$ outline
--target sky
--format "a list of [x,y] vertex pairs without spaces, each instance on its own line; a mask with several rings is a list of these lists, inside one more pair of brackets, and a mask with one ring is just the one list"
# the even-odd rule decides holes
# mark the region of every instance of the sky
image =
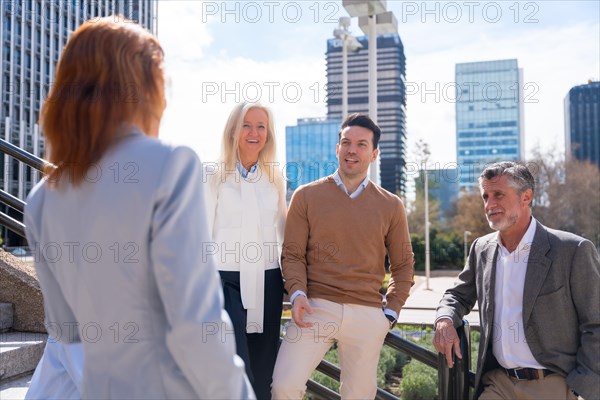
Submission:
[[[449,166],[456,162],[454,71],[456,63],[516,58],[523,73],[525,144],[527,157],[534,147],[564,153],[564,99],[571,87],[600,79],[600,1],[403,1],[387,0],[387,9],[394,12],[406,55],[408,159],[414,159],[416,141],[425,140],[431,152],[429,168]],[[285,162],[285,126],[295,125],[298,118],[327,116],[325,92],[326,76],[325,52],[327,39],[332,38],[340,17],[348,15],[340,1],[227,1],[161,0],[158,9],[158,36],[166,54],[166,69],[170,80],[167,97],[168,104],[161,127],[161,137],[171,142],[185,144],[196,150],[203,161],[213,161],[219,156],[222,131],[230,111],[238,101],[259,100],[272,109],[275,121],[279,161]],[[354,17],[350,29],[355,36],[363,35]]]

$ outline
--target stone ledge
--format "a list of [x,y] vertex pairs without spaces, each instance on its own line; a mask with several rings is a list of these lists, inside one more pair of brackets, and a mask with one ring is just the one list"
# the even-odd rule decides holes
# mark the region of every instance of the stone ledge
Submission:
[[33,265],[23,261],[16,257],[0,249],[0,303],[12,303],[14,307],[14,312],[12,324],[13,329],[17,331],[40,332],[46,332],[44,325],[44,318],[43,299],[41,291]]
[[31,371],[35,369],[44,351],[47,335],[41,333],[19,332],[0,333],[0,381]]
[[10,303],[0,303],[0,333],[4,332],[12,328],[13,320],[13,305]]

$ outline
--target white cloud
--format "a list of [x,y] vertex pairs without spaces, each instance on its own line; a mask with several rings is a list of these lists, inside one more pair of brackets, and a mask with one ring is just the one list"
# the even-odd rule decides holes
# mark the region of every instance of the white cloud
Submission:
[[[293,42],[289,40],[290,30],[306,32],[308,28],[292,25],[281,38],[272,38],[279,48],[286,49],[288,57],[275,61],[248,58],[231,55],[227,48],[210,48],[214,42],[210,27],[221,28],[219,18],[201,14],[208,9],[197,2],[160,2],[159,19],[159,37],[166,53],[167,72],[171,82],[167,100],[168,104],[161,127],[161,137],[171,142],[185,144],[195,149],[203,160],[214,160],[219,154],[222,131],[230,111],[237,102],[245,100],[258,100],[272,109],[276,125],[279,158],[282,162],[285,157],[285,125],[295,125],[297,118],[326,115],[325,85],[326,81],[325,61],[321,51],[310,57],[301,56],[294,48],[304,49],[308,38]],[[251,33],[248,39],[252,46],[261,46],[260,41]],[[244,40],[237,30],[238,35],[231,40]],[[324,46],[324,38],[320,43]]]
[[[280,62],[263,62],[240,57],[228,58],[217,55],[206,59],[195,65],[178,65],[171,71],[172,91],[164,121],[162,135],[170,140],[191,145],[205,160],[214,159],[218,154],[220,140],[223,127],[230,111],[237,102],[245,100],[260,101],[273,109],[276,125],[280,158],[282,161],[285,153],[285,126],[295,124],[297,117],[325,115],[326,111],[324,92],[325,76],[324,60],[320,59],[305,59]],[[322,68],[314,68],[320,64]]]
[[203,18],[202,14],[203,6],[202,8],[203,1],[191,1],[170,0],[158,2],[158,35],[162,46],[167,50],[167,61],[176,62],[188,62],[192,63],[201,60],[204,53],[204,49],[211,44],[213,40],[208,31],[208,27],[207,23],[202,23]]
[[[563,27],[545,27],[534,26],[525,31],[506,31],[502,36],[493,38],[486,32],[465,41],[438,51],[422,53],[411,57],[410,46],[407,52],[407,80],[417,85],[419,92],[408,99],[408,116],[409,148],[414,147],[414,143],[421,138],[430,143],[431,159],[443,165],[455,161],[456,149],[454,97],[451,84],[454,80],[454,67],[457,62],[483,61],[510,58],[516,58],[524,73],[525,94],[525,142],[527,155],[537,143],[544,149],[554,148],[564,152],[564,119],[563,100],[572,86],[585,83],[589,77],[599,79],[600,63],[600,24],[583,24]],[[446,37],[452,35],[434,27],[431,37]],[[427,94],[423,89],[436,92]],[[405,35],[403,41],[410,44]],[[440,89],[436,91],[436,83]]]
[[[159,36],[167,55],[167,69],[172,81],[171,93],[161,135],[166,139],[191,145],[205,160],[217,157],[223,125],[233,105],[244,96],[253,97],[260,90],[262,101],[272,106],[277,124],[280,159],[284,158],[285,126],[295,124],[297,118],[324,116],[326,111],[324,86],[326,82],[325,55],[326,42],[335,24],[313,21],[311,3],[306,3],[304,20],[298,23],[287,23],[277,14],[274,22],[228,25],[219,18],[201,14],[205,9],[199,1],[160,1],[159,6]],[[534,24],[514,23],[506,2],[504,20],[497,24],[482,21],[459,23],[402,22],[400,13],[396,12],[407,59],[407,80],[417,85],[419,92],[408,97],[407,120],[409,149],[419,137],[430,143],[432,161],[444,164],[455,160],[455,124],[452,86],[438,92],[437,101],[434,94],[425,94],[422,89],[435,90],[436,84],[442,89],[453,82],[455,63],[510,58],[517,58],[526,82],[536,84],[526,93],[539,102],[525,104],[525,130],[527,151],[538,142],[545,147],[564,148],[563,100],[570,88],[591,78],[600,78],[600,26],[597,21],[586,22],[570,2],[542,3],[537,17],[541,22]],[[546,4],[563,4],[557,17]],[[359,34],[355,17],[351,30]],[[389,2],[389,7],[398,7],[399,2]],[[326,9],[321,7],[322,19]],[[344,14],[340,4],[340,16]]]

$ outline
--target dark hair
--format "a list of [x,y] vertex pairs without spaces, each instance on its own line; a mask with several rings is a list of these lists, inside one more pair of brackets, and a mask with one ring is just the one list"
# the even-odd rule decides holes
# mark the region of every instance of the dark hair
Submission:
[[347,127],[356,126],[362,127],[372,131],[373,135],[373,148],[377,149],[381,134],[381,130],[379,127],[368,115],[359,113],[353,113],[348,116],[343,122],[339,131],[338,136],[338,140],[340,140],[342,131]]
[[533,193],[535,189],[535,181],[533,176],[527,166],[523,163],[510,161],[501,161],[493,164],[485,168],[478,179],[480,186],[483,180],[488,180],[502,176],[508,176],[511,186],[515,188],[518,192],[520,194],[529,189],[531,189]]

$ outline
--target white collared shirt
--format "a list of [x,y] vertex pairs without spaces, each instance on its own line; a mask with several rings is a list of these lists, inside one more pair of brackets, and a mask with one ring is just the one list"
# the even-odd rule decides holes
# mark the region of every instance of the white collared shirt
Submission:
[[536,227],[536,220],[532,217],[528,228],[515,250],[511,253],[502,245],[499,232],[496,240],[499,245],[496,263],[496,275],[494,300],[495,308],[493,321],[494,325],[492,329],[493,354],[503,368],[533,368],[540,369],[544,368],[535,359],[526,341],[523,324],[523,297],[527,265]]
[[369,176],[367,175],[364,180],[360,183],[356,190],[351,194],[348,191],[339,174],[339,170],[336,170],[332,176],[332,177],[338,186],[347,194],[348,194],[351,199],[354,199],[358,197],[366,188],[369,182]]

